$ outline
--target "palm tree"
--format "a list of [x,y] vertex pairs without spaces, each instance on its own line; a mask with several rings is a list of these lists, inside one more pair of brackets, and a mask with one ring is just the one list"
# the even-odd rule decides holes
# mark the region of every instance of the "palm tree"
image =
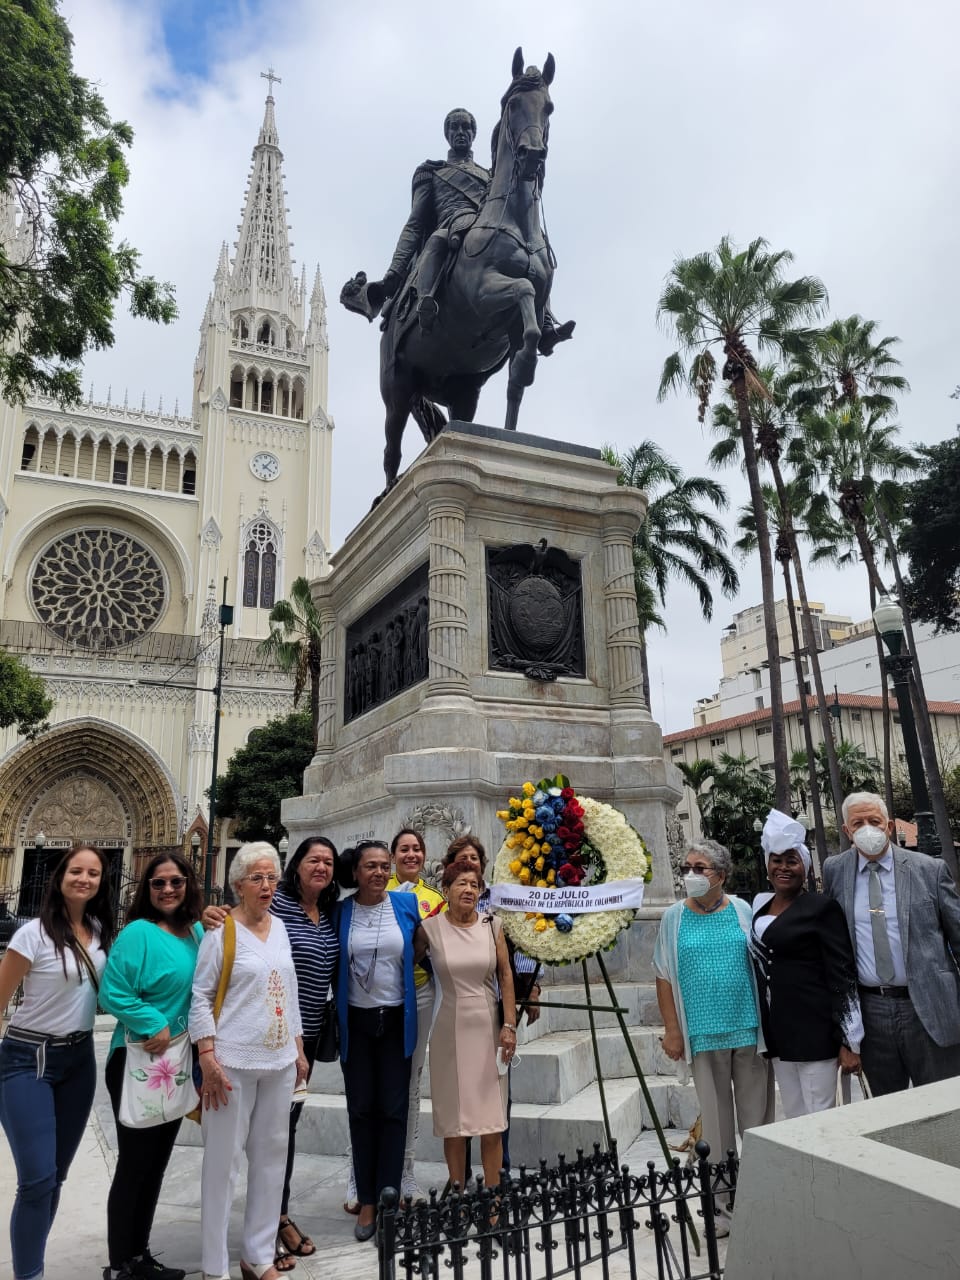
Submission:
[[645,491],[649,502],[646,520],[634,536],[633,558],[642,646],[643,691],[649,708],[650,688],[645,631],[652,625],[663,626],[658,609],[665,606],[668,586],[673,578],[687,583],[696,591],[704,619],[712,620],[714,602],[710,579],[718,581],[723,594],[732,599],[739,591],[739,578],[733,563],[725,552],[727,537],[725,526],[706,509],[708,505],[721,512],[727,508],[729,498],[721,484],[707,477],[689,476],[653,441],[646,440],[621,454],[607,444],[601,449],[603,459],[618,470],[618,484]]
[[[826,402],[836,408],[848,404],[880,420],[893,414],[897,406],[892,393],[910,390],[906,379],[894,372],[900,364],[889,348],[900,340],[892,336],[875,341],[876,323],[854,316],[821,329],[807,354],[806,368],[798,370],[799,393],[814,405]],[[911,619],[904,597],[895,544],[885,518],[892,519],[901,495],[893,484],[874,496],[874,509],[887,545],[904,617],[909,650],[916,657],[912,667],[912,695],[916,713],[917,729],[931,803],[941,845],[953,863],[953,844],[946,801],[920,666],[917,660]],[[888,736],[889,698],[884,680],[885,740]],[[888,767],[885,773],[889,805],[892,784]],[[960,866],[951,865],[952,872],[960,884]],[[882,667],[882,640],[876,638]],[[879,586],[872,581],[872,596]]]
[[704,835],[712,836],[710,820],[710,791],[706,784],[712,780],[715,770],[714,762],[710,759],[698,759],[693,762],[677,761],[676,765],[683,777],[686,785],[693,791],[701,819],[701,828]]
[[294,672],[293,702],[295,707],[309,684],[311,718],[315,751],[318,739],[320,703],[321,639],[321,619],[312,598],[309,581],[303,577],[297,577],[291,584],[289,600],[280,600],[275,603],[269,614],[270,634],[260,645],[261,651],[271,656],[282,670]]
[[[875,791],[877,787],[880,773],[880,762],[868,756],[864,748],[851,742],[845,741],[837,748],[844,793],[848,795],[856,791],[870,790]],[[826,783],[826,758],[821,746],[817,751],[818,761],[818,769],[822,783]],[[840,814],[836,813],[838,824],[840,819]]]
[[808,516],[812,525],[834,505],[849,524],[873,589],[878,595],[888,594],[877,565],[876,538],[870,524],[875,518],[875,497],[882,482],[901,479],[919,466],[917,455],[899,443],[897,425],[882,420],[878,415],[865,413],[863,405],[855,402],[821,414],[809,413],[802,418],[802,433],[791,444],[788,454],[803,465],[811,462],[826,487],[813,494]]
[[[788,620],[790,625],[797,688],[798,714],[804,738],[807,767],[807,787],[813,810],[815,841],[820,869],[828,855],[822,811],[820,790],[816,774],[814,749],[802,656],[793,591],[791,570],[796,552],[796,537],[790,516],[791,502],[781,482],[782,495],[764,485],[764,493],[777,534],[774,555],[783,573]],[[734,547],[745,552],[756,549],[755,520],[751,509],[745,508],[739,523],[743,533]],[[827,725],[823,741],[834,768],[836,763],[829,713],[826,713]],[[791,790],[796,786],[795,769],[797,752],[789,759]],[[836,808],[842,799],[837,770],[837,783],[833,790]]]
[[728,384],[736,406],[746,472],[757,523],[766,644],[771,674],[771,700],[776,804],[785,809],[789,799],[789,770],[783,713],[779,646],[775,613],[772,557],[766,513],[762,496],[750,392],[765,393],[749,341],[778,357],[803,350],[805,334],[796,327],[819,314],[826,302],[826,288],[814,276],[785,281],[782,273],[793,257],[788,251],[769,252],[767,242],[758,238],[743,251],[737,251],[726,236],[714,251],[675,261],[658,304],[657,317],[674,331],[679,347],[664,363],[658,396],[662,400],[671,389],[687,388],[697,393],[699,421],[703,422],[717,376],[717,361],[712,349],[719,347],[724,359],[720,377]]
[[[797,529],[797,516],[809,503],[812,468],[806,463],[794,465],[794,478],[787,484],[780,465],[783,442],[796,432],[788,378],[778,375],[775,367],[769,366],[759,372],[767,394],[751,396],[751,407],[755,421],[759,457],[770,469],[775,484],[776,500],[767,504],[778,513],[778,548],[776,556],[783,569],[791,627],[794,632],[794,652],[798,667],[798,692],[804,684],[799,672],[799,643],[795,633],[796,621],[792,601],[791,565],[797,588],[804,645],[813,679],[818,719],[830,766],[831,793],[836,807],[842,799],[831,722],[825,694],[817,642],[814,632]],[[739,422],[731,404],[722,402],[713,408],[713,428],[721,437],[708,456],[712,465],[719,467],[731,462],[740,452]],[[818,850],[822,859],[825,855],[822,830],[819,821],[820,796],[814,793],[814,801]],[[801,714],[808,750],[812,750],[806,705],[801,696]]]
[[891,353],[891,347],[901,341],[892,335],[876,340],[876,323],[855,315],[842,319],[837,319],[816,332],[805,362],[793,372],[792,379],[799,391],[798,404],[804,408],[837,408],[845,404],[861,403],[869,413],[884,415],[894,412],[896,405],[895,394],[910,390],[906,378],[896,372],[901,362]]

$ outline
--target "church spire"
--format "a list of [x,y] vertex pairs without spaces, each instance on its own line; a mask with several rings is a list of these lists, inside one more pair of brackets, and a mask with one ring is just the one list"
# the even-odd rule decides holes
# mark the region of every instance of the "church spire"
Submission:
[[274,81],[280,82],[271,69],[268,73],[260,73],[270,82],[263,120],[253,154],[252,165],[230,282],[232,308],[269,309],[290,316],[297,301],[296,281],[293,275],[282,164],[272,90]]

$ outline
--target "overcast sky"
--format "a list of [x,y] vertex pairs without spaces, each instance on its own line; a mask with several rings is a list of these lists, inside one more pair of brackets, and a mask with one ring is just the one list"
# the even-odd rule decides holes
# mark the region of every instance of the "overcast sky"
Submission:
[[[624,448],[649,437],[661,443],[689,473],[703,473],[709,443],[689,397],[656,404],[659,370],[672,347],[655,322],[656,301],[672,260],[714,247],[725,232],[742,244],[758,235],[796,255],[795,273],[822,277],[836,317],[858,312],[902,339],[899,353],[913,390],[901,408],[905,438],[935,442],[952,434],[960,411],[948,395],[960,378],[957,336],[957,213],[960,197],[955,131],[960,109],[955,10],[940,0],[809,0],[803,7],[748,0],[733,8],[695,0],[672,4],[495,0],[479,5],[311,0],[64,0],[79,72],[99,82],[111,113],[131,122],[136,134],[122,233],[142,250],[144,269],[175,283],[181,319],[167,331],[121,317],[115,348],[86,361],[97,400],[112,395],[188,409],[199,325],[222,239],[235,240],[249,158],[261,121],[269,64],[283,79],[274,90],[297,266],[321,267],[329,301],[330,411],[335,419],[333,538],[335,548],[381,488],[382,408],[377,387],[378,332],[336,302],[341,284],[358,269],[382,275],[408,211],[410,177],[418,162],[443,155],[442,120],[448,109],[463,104],[478,117],[477,159],[488,164],[488,142],[517,43],[538,66],[552,50],[557,64],[544,209],[559,264],[552,294],[557,315],[577,319],[577,333],[540,370],[522,405],[520,428],[561,439]],[[720,632],[735,611],[760,600],[759,575],[752,560],[741,567],[743,590],[736,603],[719,598],[712,625],[704,624],[693,594],[678,584],[667,608],[668,637],[650,637],[653,710],[667,732],[688,726],[694,701],[718,687]],[[868,612],[864,574],[823,570],[810,574],[810,596],[858,618]],[[481,397],[478,421],[502,426],[506,377],[499,375]],[[747,497],[739,475],[726,472],[734,511]],[[416,457],[420,435],[409,425],[403,465]]]

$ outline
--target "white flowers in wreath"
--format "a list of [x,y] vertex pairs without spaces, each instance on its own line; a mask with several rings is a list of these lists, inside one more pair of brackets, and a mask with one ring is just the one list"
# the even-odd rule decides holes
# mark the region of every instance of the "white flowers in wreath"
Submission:
[[[582,960],[613,946],[621,930],[631,923],[635,915],[634,908],[584,913],[573,917],[551,916],[542,912],[527,913],[497,909],[506,934],[515,946],[544,964],[560,965]],[[583,811],[584,843],[591,848],[587,881],[592,885],[645,877],[649,864],[645,843],[621,812],[609,805],[578,794],[577,799]],[[510,867],[517,864],[516,845],[509,845],[509,835],[498,852],[493,869],[492,883],[514,885],[525,883]]]

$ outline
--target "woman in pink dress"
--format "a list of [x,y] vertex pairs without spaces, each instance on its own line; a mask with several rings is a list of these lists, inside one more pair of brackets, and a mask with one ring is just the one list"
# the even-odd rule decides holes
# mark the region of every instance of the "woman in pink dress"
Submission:
[[[434,1132],[444,1140],[444,1153],[452,1184],[464,1185],[467,1137],[479,1136],[485,1183],[492,1187],[499,1184],[502,1155],[502,1138],[507,1116],[507,1074],[498,1070],[498,1056],[508,1066],[516,1050],[516,1008],[508,950],[499,920],[491,913],[477,914],[477,902],[484,886],[479,872],[466,862],[457,861],[444,869],[442,884],[449,910],[423,920],[416,934],[416,959],[428,951],[442,998],[430,1041],[430,1071]],[[494,980],[499,982],[505,1020],[501,1023]]]

